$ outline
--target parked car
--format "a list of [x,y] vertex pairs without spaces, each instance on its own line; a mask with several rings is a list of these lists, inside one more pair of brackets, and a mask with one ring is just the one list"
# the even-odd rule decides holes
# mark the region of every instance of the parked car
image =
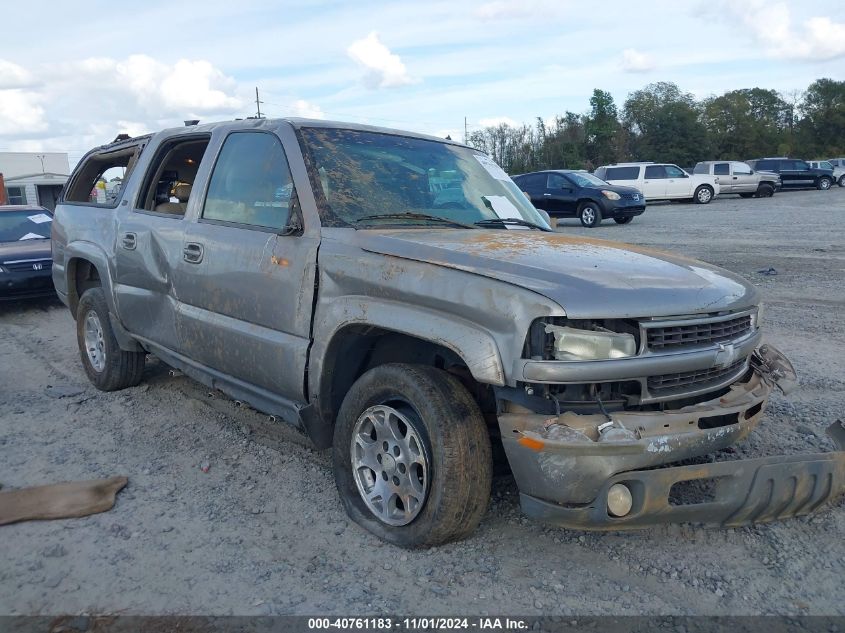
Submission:
[[831,170],[833,174],[833,180],[841,187],[845,187],[845,160],[841,163],[834,163],[833,161],[818,160],[814,161],[808,161],[808,164],[813,168],[827,170]]
[[646,162],[648,163],[623,163],[598,167],[594,173],[597,177],[611,184],[623,186],[631,186],[638,189],[644,194],[647,201],[665,200],[692,201],[702,204],[708,204],[720,191],[719,178],[707,175],[697,174],[691,175],[676,165],[670,164]]
[[[834,168],[838,168],[845,169],[845,158],[833,158],[827,160]],[[845,182],[840,175],[839,181],[839,185],[845,187]]]
[[825,169],[813,168],[804,160],[781,157],[750,160],[744,161],[756,171],[770,171],[778,174],[781,178],[783,188],[792,187],[814,188],[822,190],[828,190],[834,181],[832,169]]
[[627,224],[636,216],[644,212],[646,204],[643,194],[637,188],[612,185],[585,171],[565,170],[548,170],[514,176],[513,180],[521,190],[527,194],[535,207],[544,210],[552,217],[578,217],[582,225],[589,228],[597,226],[606,218],[612,218],[617,224]]
[[720,195],[729,194],[738,194],[743,198],[760,197],[770,197],[781,188],[781,180],[779,175],[773,172],[755,171],[746,163],[738,161],[703,161],[696,164],[694,174],[704,174],[719,177]]
[[[303,429],[319,449],[333,447],[333,470],[341,501],[352,519],[388,542],[412,548],[459,539],[473,531],[488,509],[494,445],[505,450],[527,514],[560,526],[614,530],[674,521],[739,525],[808,513],[841,492],[845,460],[845,429],[838,422],[831,427],[839,452],[665,466],[724,448],[743,438],[758,424],[772,389],[788,390],[797,380],[787,359],[762,339],[758,291],[739,276],[689,258],[640,247],[555,233],[502,169],[480,151],[436,137],[329,121],[259,119],[177,128],[100,147],[86,154],[70,178],[53,220],[54,280],[60,296],[74,314],[82,367],[96,387],[107,392],[139,384],[148,352],[195,379]],[[115,201],[89,202],[91,185],[105,169],[126,165],[127,175]],[[715,481],[713,503],[670,501],[672,485]]]
[[15,300],[55,295],[51,274],[52,262],[50,237],[51,231],[52,213],[44,207],[19,205],[0,206],[0,300]]

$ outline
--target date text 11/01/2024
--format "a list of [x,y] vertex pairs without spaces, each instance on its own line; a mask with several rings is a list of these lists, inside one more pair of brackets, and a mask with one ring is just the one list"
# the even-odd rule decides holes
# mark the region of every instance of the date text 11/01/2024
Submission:
[[328,630],[332,629],[347,630],[437,630],[467,629],[490,630],[526,630],[529,626],[526,620],[518,618],[481,617],[474,618],[426,617],[397,618],[381,617],[358,617],[354,618],[308,618],[308,630]]

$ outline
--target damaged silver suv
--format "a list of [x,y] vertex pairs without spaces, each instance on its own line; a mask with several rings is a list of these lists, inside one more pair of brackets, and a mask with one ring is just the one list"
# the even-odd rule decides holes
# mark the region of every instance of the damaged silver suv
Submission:
[[[526,514],[561,526],[617,530],[673,520],[736,526],[809,513],[842,491],[845,474],[845,428],[830,427],[840,452],[687,465],[676,462],[722,449],[746,436],[761,420],[770,391],[795,385],[795,375],[787,359],[762,341],[757,292],[740,277],[701,262],[644,248],[555,233],[504,172],[483,153],[447,140],[364,126],[295,119],[238,121],[173,129],[138,138],[123,138],[87,153],[73,174],[56,211],[52,231],[55,287],[75,317],[83,368],[97,388],[114,391],[140,382],[148,353],[206,384],[302,428],[319,448],[333,447],[334,474],[341,499],[352,519],[387,541],[406,547],[431,546],[472,533],[488,507],[494,454],[508,459]],[[107,170],[126,172],[115,199],[89,198],[94,185]],[[677,488],[701,483],[710,496],[694,504],[677,501]]]

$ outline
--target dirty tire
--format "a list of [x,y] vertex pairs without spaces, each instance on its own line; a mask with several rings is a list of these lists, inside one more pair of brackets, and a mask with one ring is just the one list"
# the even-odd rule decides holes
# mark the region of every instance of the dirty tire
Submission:
[[[487,429],[478,406],[457,378],[441,370],[421,365],[385,364],[367,371],[353,384],[342,403],[334,431],[333,464],[336,484],[345,510],[355,522],[386,541],[405,548],[424,548],[462,539],[474,531],[487,509],[491,489],[492,467],[491,445]],[[408,524],[396,526],[381,520],[369,507],[357,487],[351,446],[355,425],[367,410],[379,404],[401,409],[422,441],[428,456],[427,491],[418,514]]]
[[[100,287],[85,290],[78,304],[76,320],[77,338],[82,363],[89,380],[101,391],[113,391],[137,385],[141,380],[146,356],[145,352],[128,352],[120,349],[111,327],[108,308],[103,291]],[[93,365],[86,348],[86,325],[91,312],[95,315],[101,329],[104,354],[103,366],[99,370]]]
[[838,185],[841,187],[845,187],[845,174],[844,174],[839,178],[838,183]]
[[602,221],[602,215],[601,210],[598,204],[594,202],[583,202],[578,209],[578,218],[583,226],[589,228],[593,228],[599,225]]
[[817,189],[822,190],[827,190],[831,188],[832,183],[831,178],[823,177],[818,180]]
[[772,197],[774,194],[774,188],[772,185],[765,183],[761,183],[758,187],[758,189],[756,193],[756,197],[764,198],[765,197]]
[[634,216],[626,216],[622,217],[615,217],[614,220],[616,223],[621,225],[628,224],[633,220]]
[[701,185],[695,190],[694,197],[694,201],[699,204],[708,204],[712,201],[714,194],[714,190],[710,187],[706,185]]
[[753,193],[749,192],[739,193],[739,197],[747,199],[754,197],[759,197],[759,188],[758,191]]

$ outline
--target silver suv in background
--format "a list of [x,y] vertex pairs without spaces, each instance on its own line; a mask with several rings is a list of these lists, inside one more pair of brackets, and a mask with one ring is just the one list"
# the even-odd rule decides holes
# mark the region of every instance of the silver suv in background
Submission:
[[833,171],[833,177],[835,182],[841,187],[845,187],[845,159],[835,159],[831,160],[820,160],[808,161],[811,167],[819,169],[828,169]]
[[720,194],[738,194],[743,198],[760,197],[770,197],[781,188],[781,177],[774,172],[756,171],[744,162],[723,160],[725,161],[703,161],[696,164],[693,173],[718,177],[720,189]]

